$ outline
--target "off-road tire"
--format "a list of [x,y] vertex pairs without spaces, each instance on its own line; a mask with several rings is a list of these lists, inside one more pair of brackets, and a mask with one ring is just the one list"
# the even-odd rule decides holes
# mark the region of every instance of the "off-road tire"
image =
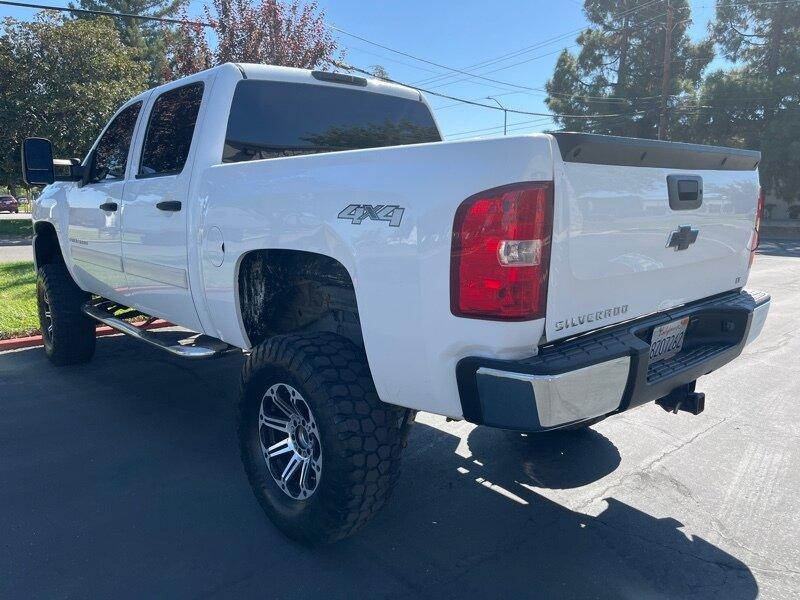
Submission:
[[[399,475],[400,454],[410,421],[411,411],[384,403],[378,398],[364,352],[346,338],[330,333],[277,335],[256,347],[243,366],[238,421],[238,432],[242,461],[254,494],[270,520],[288,537],[307,545],[333,542],[352,535],[366,525],[388,500]],[[320,436],[322,469],[316,490],[305,500],[295,500],[285,493],[270,473],[261,448],[259,417],[262,399],[269,388],[278,383],[288,384],[300,393],[313,414]]]
[[[37,298],[39,318],[46,355],[53,364],[59,366],[78,364],[88,362],[94,354],[96,341],[95,333],[96,323],[81,311],[81,307],[91,296],[78,287],[63,264],[43,264],[37,271]],[[46,317],[47,306],[49,302],[50,323]]]

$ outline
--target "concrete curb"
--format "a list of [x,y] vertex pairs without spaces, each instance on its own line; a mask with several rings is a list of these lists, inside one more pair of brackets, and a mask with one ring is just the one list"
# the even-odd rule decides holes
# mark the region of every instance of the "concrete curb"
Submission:
[[[0,352],[12,350],[39,346],[43,346],[42,335],[37,335],[28,337],[0,340]],[[123,334],[117,330],[107,326],[99,326],[96,331],[97,338],[110,335]],[[157,320],[148,325],[139,327],[146,330],[170,327],[175,326],[171,323],[163,320]]]

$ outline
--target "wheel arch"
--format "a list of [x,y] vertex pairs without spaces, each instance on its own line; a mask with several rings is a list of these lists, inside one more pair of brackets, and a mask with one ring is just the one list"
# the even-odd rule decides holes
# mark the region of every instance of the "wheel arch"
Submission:
[[34,223],[33,228],[33,236],[32,241],[34,264],[35,268],[47,264],[52,264],[65,263],[62,253],[57,232],[53,224],[47,221],[39,221]]
[[241,327],[252,347],[274,335],[315,331],[336,333],[343,336],[363,349],[364,345],[353,279],[349,271],[339,260],[321,253],[289,249],[259,249],[246,252],[239,258],[236,273],[237,306]]

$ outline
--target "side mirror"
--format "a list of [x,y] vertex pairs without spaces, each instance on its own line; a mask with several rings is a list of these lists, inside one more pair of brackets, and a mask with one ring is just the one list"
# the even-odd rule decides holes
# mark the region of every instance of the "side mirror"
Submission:
[[23,179],[27,185],[31,186],[44,185],[49,185],[55,181],[54,167],[51,142],[43,138],[26,138],[23,143],[22,148],[22,169]]

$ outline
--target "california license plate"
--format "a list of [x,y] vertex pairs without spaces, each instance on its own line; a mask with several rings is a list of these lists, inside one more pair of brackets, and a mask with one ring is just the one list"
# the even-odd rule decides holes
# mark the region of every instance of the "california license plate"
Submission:
[[656,327],[653,332],[650,345],[649,362],[651,363],[667,359],[679,353],[682,348],[686,331],[689,321],[689,316],[685,318]]

